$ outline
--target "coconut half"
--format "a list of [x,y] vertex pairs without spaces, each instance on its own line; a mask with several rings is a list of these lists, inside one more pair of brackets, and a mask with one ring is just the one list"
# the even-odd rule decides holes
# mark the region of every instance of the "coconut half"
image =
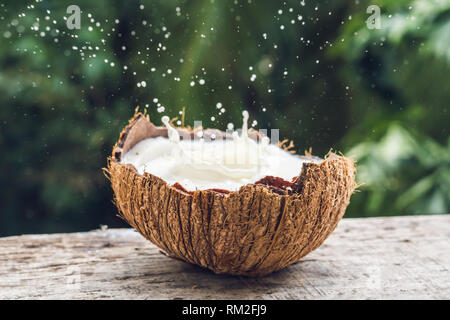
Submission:
[[[169,256],[210,269],[216,273],[253,276],[262,276],[290,265],[321,245],[335,228],[342,217],[356,187],[354,162],[350,159],[330,153],[320,162],[317,158],[306,157],[300,174],[290,182],[277,177],[268,176],[250,184],[244,185],[235,192],[218,188],[190,191],[178,183],[171,185],[159,177],[147,172],[139,173],[135,166],[121,162],[124,156],[137,144],[145,139],[168,136],[167,127],[159,127],[150,122],[148,115],[137,113],[123,130],[108,162],[107,174],[111,182],[120,216],[147,239],[165,251]],[[204,136],[214,135],[218,140],[227,134],[218,130],[208,129],[203,131]],[[181,135],[194,137],[195,131],[187,128],[176,128]],[[249,136],[256,140],[260,137],[256,131],[249,131]]]

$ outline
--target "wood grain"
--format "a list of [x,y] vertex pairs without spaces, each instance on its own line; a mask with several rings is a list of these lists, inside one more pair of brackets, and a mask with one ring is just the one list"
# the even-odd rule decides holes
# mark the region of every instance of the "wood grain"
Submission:
[[271,275],[260,278],[251,278],[216,275],[209,271],[168,257],[132,229],[99,230],[81,233],[19,236],[0,238],[0,299],[450,299],[450,215],[435,216],[417,216],[386,218],[345,219],[340,222],[338,227],[322,246],[297,263]]

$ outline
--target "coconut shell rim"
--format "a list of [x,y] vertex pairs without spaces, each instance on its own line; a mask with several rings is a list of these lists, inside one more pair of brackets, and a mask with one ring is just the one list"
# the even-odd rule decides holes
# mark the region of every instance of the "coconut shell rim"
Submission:
[[[192,194],[196,192],[213,192],[228,195],[241,192],[242,188],[250,186],[253,187],[260,186],[265,187],[268,191],[282,195],[289,195],[301,193],[303,181],[306,177],[306,172],[314,167],[319,168],[324,167],[328,161],[339,161],[346,160],[351,162],[354,170],[354,161],[348,158],[329,152],[323,159],[312,155],[298,156],[306,160],[322,160],[319,162],[311,162],[303,163],[299,175],[293,178],[291,182],[275,176],[267,176],[255,182],[243,185],[239,189],[235,191],[217,188],[211,189],[206,189],[186,190],[181,184],[177,182],[171,185],[162,178],[147,172],[140,174],[134,165],[130,164],[121,163],[122,156],[141,141],[149,138],[164,137],[168,137],[167,129],[161,126],[157,126],[151,122],[148,114],[136,111],[134,115],[121,132],[119,138],[112,151],[112,156],[108,158],[108,168],[112,162],[118,165],[127,167],[139,176],[146,176],[163,181],[167,186],[185,194]],[[179,133],[193,137],[198,130],[204,130],[204,136],[208,136],[215,134],[219,139],[229,135],[218,129],[203,129],[202,127],[194,129],[187,127],[176,127]],[[257,141],[262,138],[259,132],[251,129],[249,131],[249,137]],[[135,129],[139,130],[141,125],[147,125],[149,130],[146,134],[132,132]],[[127,145],[131,138],[131,142]],[[356,182],[354,187],[356,188]]]

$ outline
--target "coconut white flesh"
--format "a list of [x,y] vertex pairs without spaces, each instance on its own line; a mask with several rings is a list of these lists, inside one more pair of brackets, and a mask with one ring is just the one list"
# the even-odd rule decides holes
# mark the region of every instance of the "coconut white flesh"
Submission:
[[212,189],[222,189],[236,192],[241,186],[255,182],[267,176],[275,176],[290,181],[301,173],[303,162],[320,162],[321,160],[301,158],[265,141],[259,143],[247,137],[236,136],[230,140],[205,141],[201,139],[187,140],[171,139],[169,134],[169,138],[159,137],[142,140],[123,156],[121,163],[134,165],[140,175],[146,172],[161,178],[171,185],[179,182],[185,189],[190,191]]

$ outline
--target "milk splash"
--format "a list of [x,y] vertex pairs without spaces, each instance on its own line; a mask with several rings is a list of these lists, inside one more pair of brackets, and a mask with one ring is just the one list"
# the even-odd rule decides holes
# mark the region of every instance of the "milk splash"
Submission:
[[262,137],[259,142],[249,136],[248,129],[248,122],[249,116],[248,111],[243,111],[243,122],[241,134],[237,131],[228,130],[226,138],[200,135],[192,139],[188,136],[181,138],[179,131],[171,125],[169,117],[162,117],[162,121],[168,131],[168,138],[161,137],[151,138],[141,141],[124,156],[121,162],[134,165],[140,174],[147,172],[160,177],[170,184],[179,183],[188,190],[200,190],[218,188],[234,191],[246,184],[255,182],[267,176],[276,176],[289,181],[300,174],[302,165],[305,160],[280,148],[266,136]]
[[204,136],[195,143],[181,143],[180,136],[177,130],[171,125],[167,116],[162,117],[162,121],[168,130],[168,136],[173,145],[171,158],[178,159],[179,166],[196,171],[206,171],[228,177],[234,179],[248,179],[254,176],[264,165],[264,156],[267,152],[267,148],[270,141],[268,137],[263,137],[261,144],[248,137],[248,121],[249,115],[247,111],[243,111],[243,122],[241,135],[236,131],[232,131],[231,138],[225,139],[211,139],[214,141],[208,141]]

